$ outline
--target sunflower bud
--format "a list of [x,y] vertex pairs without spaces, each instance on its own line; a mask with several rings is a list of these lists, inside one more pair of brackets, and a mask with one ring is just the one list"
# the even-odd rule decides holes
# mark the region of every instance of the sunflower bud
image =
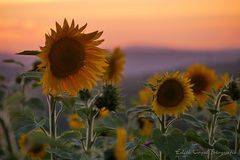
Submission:
[[80,90],[79,94],[80,98],[82,101],[87,101],[90,97],[91,99],[91,94],[88,89],[84,89]]
[[36,61],[32,64],[32,71],[39,71],[39,68],[38,67],[41,63],[42,62],[38,60]]
[[232,100],[236,101],[236,100],[240,99],[240,79],[238,79],[240,78],[236,79],[230,82],[227,87],[228,91],[228,93],[227,91],[228,95],[232,98]]
[[119,105],[120,104],[119,99],[120,99],[119,96],[119,92],[117,88],[112,85],[106,85],[104,86],[103,87],[103,95],[97,98],[96,102],[95,103],[96,107],[100,109],[104,107],[108,110],[111,111],[117,110],[116,109]]

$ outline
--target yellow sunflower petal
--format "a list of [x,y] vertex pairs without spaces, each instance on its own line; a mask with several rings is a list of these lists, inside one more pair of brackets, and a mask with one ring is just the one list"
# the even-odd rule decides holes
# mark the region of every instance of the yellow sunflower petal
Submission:
[[216,84],[217,76],[214,70],[209,68],[206,66],[202,64],[194,64],[188,68],[186,72],[186,76],[190,79],[192,84],[193,84],[193,91],[199,102],[201,108],[202,108],[206,105],[204,105],[208,97],[207,96],[204,92],[209,92]]
[[108,66],[104,75],[104,82],[107,83],[115,84],[119,84],[123,78],[123,70],[125,62],[125,56],[123,52],[122,52],[120,48],[116,48],[113,52],[112,54],[107,57],[108,62]]
[[40,48],[41,52],[39,56],[42,62],[39,67],[43,73],[43,77],[41,81],[41,84],[43,88],[44,94],[51,94],[54,96],[61,94],[67,93],[73,95],[77,95],[80,89],[86,88],[91,89],[96,84],[100,77],[106,71],[102,68],[108,65],[107,64],[105,59],[106,55],[101,48],[95,47],[103,40],[97,40],[103,33],[97,31],[85,34],[81,32],[86,28],[87,24],[86,24],[79,29],[75,24],[73,19],[70,26],[65,18],[62,28],[56,21],[56,31],[51,29],[51,35],[46,35],[45,46]]
[[192,89],[192,85],[190,84],[188,79],[184,76],[177,72],[175,73],[171,73],[169,74],[167,73],[162,76],[157,85],[157,89],[154,93],[154,99],[152,104],[152,108],[154,112],[160,116],[162,115],[179,116],[177,115],[184,112],[189,108],[187,107],[192,107],[194,102],[194,95]]

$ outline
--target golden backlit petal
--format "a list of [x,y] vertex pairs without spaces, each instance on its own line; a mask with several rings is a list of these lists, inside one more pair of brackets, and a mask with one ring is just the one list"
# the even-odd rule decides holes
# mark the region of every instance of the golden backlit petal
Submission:
[[103,42],[104,42],[103,38],[102,40],[98,40],[93,42],[94,45],[97,46],[101,44]]
[[[72,95],[78,93],[79,89],[83,88],[87,88],[91,89],[96,83],[105,70],[104,67],[108,65],[105,61],[105,54],[103,50],[95,46],[99,44],[104,40],[99,40],[93,41],[100,37],[103,33],[96,31],[91,33],[85,34],[80,33],[86,28],[87,24],[86,24],[79,29],[78,24],[76,27],[73,19],[70,26],[65,18],[63,24],[62,28],[56,21],[56,32],[51,28],[51,35],[46,35],[46,39],[45,46],[41,48],[41,54],[38,56],[41,58],[42,62],[39,67],[43,73],[43,76],[41,82],[44,92],[49,94],[56,95],[67,93]],[[75,40],[84,47],[85,55],[83,61],[84,64],[74,72],[69,73],[61,73],[62,77],[56,75],[58,66],[54,64],[54,60],[49,58],[52,53],[51,47],[54,45],[60,40],[66,37]],[[51,66],[55,65],[55,71]],[[65,71],[60,68],[59,71]]]
[[45,40],[48,41],[51,39],[48,37],[51,37],[47,34],[45,34]]
[[72,20],[70,29],[71,28],[74,28],[75,27],[75,23],[73,18]]
[[78,82],[77,81],[73,76],[69,76],[70,81],[69,81],[71,84],[73,88],[72,87],[73,91],[77,91],[80,87],[79,85],[78,87]]
[[[87,22],[86,24],[79,29],[78,29],[80,33],[81,32],[87,27]],[[78,24],[77,27],[78,28]]]
[[56,24],[56,29],[57,33],[61,32],[62,29],[59,23],[57,21]]
[[69,29],[69,26],[67,21],[65,17],[63,25],[63,29]]
[[90,68],[89,68],[87,69],[86,69],[84,73],[86,74],[90,81],[95,82],[100,78],[96,75],[100,74]]
[[93,37],[93,40],[95,40],[99,38],[100,38],[103,33],[103,31],[99,32]]
[[52,36],[56,36],[56,33],[51,27],[50,31],[51,29],[51,34]]
[[97,54],[99,55],[95,54],[89,54],[87,55],[86,56],[87,62],[91,62],[89,63],[93,62],[94,64],[94,61],[104,61],[105,60],[105,56],[103,55]]
[[85,87],[90,90],[91,86],[91,83],[87,80],[89,79],[83,78],[80,77],[85,77],[86,76],[84,72],[85,71],[80,70],[78,73],[78,76],[79,80],[83,85]]
[[86,41],[90,41],[97,35],[98,31],[94,31],[96,32],[92,32],[87,34],[82,34],[82,38]]
[[101,72],[101,73],[105,72],[105,69],[102,67],[97,67],[93,64],[89,63],[86,65],[86,68],[91,68],[97,72]]

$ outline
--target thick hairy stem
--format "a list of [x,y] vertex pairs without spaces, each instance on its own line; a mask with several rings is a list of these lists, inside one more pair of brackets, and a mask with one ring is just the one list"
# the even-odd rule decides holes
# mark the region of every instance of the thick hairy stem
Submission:
[[[167,127],[166,129],[167,126],[166,117],[167,116],[163,115],[161,117],[161,129],[160,127],[162,134],[165,134],[166,132]],[[166,160],[166,155],[164,155],[160,150],[160,160]]]
[[87,123],[87,127],[86,140],[86,150],[92,149],[91,148],[93,144],[93,135],[94,119],[95,117],[92,112],[93,112],[92,109],[93,108],[90,108],[90,112]]
[[9,132],[9,131],[3,120],[3,119],[0,118],[0,123],[2,127],[3,131],[4,134],[7,142],[7,148],[9,152],[9,153],[13,154],[13,149],[10,137]]
[[12,129],[11,122],[10,122],[8,113],[4,111],[0,111],[0,129],[1,127],[6,140],[8,152],[12,154],[16,154],[17,152],[17,146],[14,133]]
[[239,135],[238,137],[240,130],[240,121],[238,118],[236,127],[235,132],[235,154],[238,154],[239,148]]
[[56,102],[52,96],[49,96],[48,99],[49,115],[49,129],[50,137],[54,139],[56,139],[57,135],[57,130],[56,119],[57,121],[56,112],[57,114],[56,109]]
[[[49,130],[50,136],[52,139],[56,139],[57,135],[57,131],[56,116],[56,102],[53,97],[49,95],[48,98],[49,115]],[[52,153],[51,154],[51,160],[54,160],[54,157]]]
[[[218,112],[214,114],[213,114],[210,122],[209,133],[208,132],[209,140],[209,145],[211,145],[211,147],[214,143],[215,139],[215,134],[217,126],[218,114]],[[220,110],[220,105],[221,99],[223,95],[222,91],[220,92],[219,93],[216,98],[215,105],[215,109],[218,111]],[[209,149],[208,152],[208,160],[212,160],[213,156],[212,154],[213,154],[211,149]]]

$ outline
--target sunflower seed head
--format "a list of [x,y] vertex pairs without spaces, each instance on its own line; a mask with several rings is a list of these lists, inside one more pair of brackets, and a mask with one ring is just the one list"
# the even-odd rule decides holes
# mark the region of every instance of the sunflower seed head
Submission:
[[120,102],[120,98],[118,89],[112,85],[106,85],[104,86],[103,87],[103,92],[102,96],[98,97],[95,103],[96,107],[100,109],[104,107],[110,111],[115,111],[118,106],[119,106]]
[[233,80],[229,83],[227,87],[228,93],[228,94],[232,99],[232,100],[236,101],[236,100],[240,99],[240,78],[236,78],[238,79]]
[[80,90],[79,94],[80,98],[82,101],[86,101],[91,98],[91,94],[88,89],[83,89],[81,90]]

